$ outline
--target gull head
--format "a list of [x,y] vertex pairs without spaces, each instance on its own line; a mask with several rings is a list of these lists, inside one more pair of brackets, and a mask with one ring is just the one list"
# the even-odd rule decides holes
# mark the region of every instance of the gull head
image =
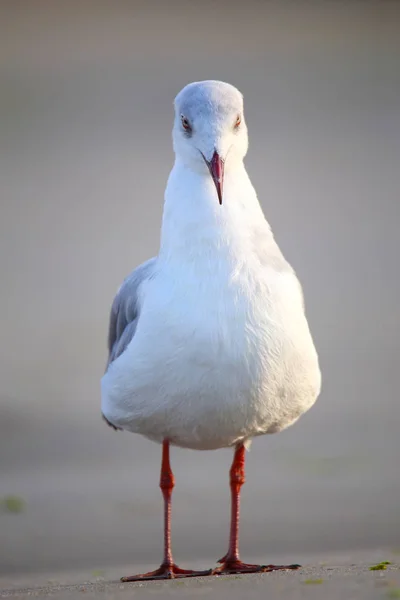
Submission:
[[175,117],[173,131],[173,143],[176,156],[187,167],[212,178],[216,188],[219,203],[222,204],[224,174],[229,169],[235,168],[238,162],[242,162],[248,147],[248,136],[243,111],[243,96],[235,87],[227,83],[211,80],[192,83],[183,88],[175,99]]

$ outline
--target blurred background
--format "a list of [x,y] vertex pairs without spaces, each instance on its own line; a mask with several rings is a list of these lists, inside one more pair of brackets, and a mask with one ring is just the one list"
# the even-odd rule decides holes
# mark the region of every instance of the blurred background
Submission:
[[[0,151],[1,155],[0,290],[0,574],[132,564],[132,573],[143,563],[160,563],[162,540],[162,507],[159,489],[160,447],[138,436],[114,432],[101,421],[99,384],[106,358],[106,336],[110,303],[121,281],[137,264],[157,253],[165,183],[173,161],[171,134],[174,95],[189,81],[214,78],[231,82],[243,91],[251,144],[246,163],[265,212],[283,252],[296,269],[304,287],[308,317],[321,359],[324,389],[316,406],[284,434],[256,439],[249,454],[247,483],[243,491],[242,556],[272,562],[284,554],[294,563],[305,553],[376,547],[400,548],[400,502],[399,302],[400,6],[398,2],[274,2],[260,1],[232,2],[78,1],[58,2],[5,0],[0,7]],[[201,452],[173,449],[172,462],[177,481],[173,501],[173,544],[177,562],[183,567],[199,560],[206,569],[227,550],[231,451]]]

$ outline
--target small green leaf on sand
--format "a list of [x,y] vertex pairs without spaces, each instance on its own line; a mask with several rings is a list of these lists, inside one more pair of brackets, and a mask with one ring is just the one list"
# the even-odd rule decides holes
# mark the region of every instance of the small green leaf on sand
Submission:
[[373,571],[382,570],[386,570],[387,568],[386,564],[384,563],[380,563],[369,567],[369,570]]
[[0,505],[2,509],[6,512],[13,513],[20,513],[24,511],[25,507],[25,501],[21,498],[17,496],[10,495],[0,499]]
[[302,583],[309,584],[322,584],[324,580],[322,579],[307,579]]
[[103,577],[105,573],[104,570],[100,569],[96,569],[92,571],[92,576],[97,577]]
[[400,599],[400,588],[394,588],[390,590],[389,590],[387,594],[387,598],[389,598],[393,600],[398,599]]
[[380,563],[379,564],[385,565],[389,565],[393,564],[389,561],[383,561]]

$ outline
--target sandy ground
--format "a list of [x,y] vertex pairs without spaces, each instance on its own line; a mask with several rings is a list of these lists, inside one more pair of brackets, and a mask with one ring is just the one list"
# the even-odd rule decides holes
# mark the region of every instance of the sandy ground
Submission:
[[[182,598],[191,597],[218,598],[218,600],[265,599],[283,598],[288,599],[322,598],[328,600],[379,600],[400,598],[400,563],[398,555],[393,555],[388,551],[348,553],[315,558],[305,556],[304,565],[299,571],[280,572],[258,575],[238,575],[218,577],[209,577],[161,582],[148,582],[128,584],[121,584],[116,578],[120,569],[109,570],[86,577],[81,573],[62,574],[59,580],[54,576],[42,574],[40,583],[33,585],[32,579],[20,577],[8,582],[8,587],[0,591],[0,598],[43,598],[52,597],[57,599],[94,598],[98,600],[134,598]],[[391,559],[385,570],[370,571],[370,567],[381,561]],[[196,568],[201,565],[189,565]]]

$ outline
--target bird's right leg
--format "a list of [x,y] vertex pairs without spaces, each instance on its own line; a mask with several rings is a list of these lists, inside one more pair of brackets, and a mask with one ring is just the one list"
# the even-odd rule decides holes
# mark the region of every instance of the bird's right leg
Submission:
[[213,570],[200,571],[186,570],[182,569],[174,563],[172,556],[171,545],[171,502],[172,492],[175,482],[173,474],[170,466],[169,453],[169,443],[166,439],[163,443],[160,485],[164,500],[164,558],[160,567],[153,571],[146,573],[120,578],[124,582],[130,582],[148,580],[169,579],[191,577],[210,575]]

